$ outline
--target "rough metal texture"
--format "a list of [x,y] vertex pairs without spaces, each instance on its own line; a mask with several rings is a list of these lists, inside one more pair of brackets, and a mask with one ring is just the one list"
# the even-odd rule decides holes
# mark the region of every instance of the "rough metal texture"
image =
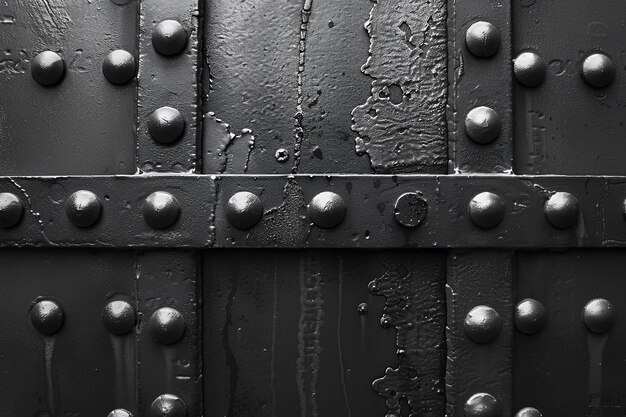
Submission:
[[[136,83],[117,86],[108,82],[102,73],[102,64],[110,50],[125,49],[133,54],[137,53],[136,32],[137,11],[135,2],[124,6],[119,6],[110,1],[16,0],[0,4],[0,175],[46,175],[129,174],[135,172],[134,125],[136,117]],[[37,83],[31,76],[32,59],[43,50],[58,52],[65,62],[65,75],[59,84],[45,87]]]

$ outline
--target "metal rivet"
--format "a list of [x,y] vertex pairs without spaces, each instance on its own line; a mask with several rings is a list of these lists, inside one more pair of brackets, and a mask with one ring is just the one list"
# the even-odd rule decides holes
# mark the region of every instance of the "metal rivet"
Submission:
[[577,223],[580,212],[580,205],[577,199],[572,194],[565,192],[557,192],[550,197],[546,202],[544,206],[544,212],[549,221],[555,228],[565,229],[571,227]]
[[161,55],[170,56],[176,55],[183,51],[183,50],[187,44],[188,33],[178,21],[172,20],[165,20],[157,24],[152,36],[152,43],[155,50]]
[[360,303],[357,308],[358,313],[362,315],[367,315],[369,311],[369,308],[367,303]]
[[477,343],[487,343],[495,339],[500,334],[502,323],[499,315],[492,307],[481,305],[473,308],[467,315],[464,322],[464,329],[467,336],[473,341]]
[[475,56],[483,58],[491,57],[497,53],[500,47],[501,38],[498,29],[491,23],[483,21],[479,21],[471,25],[466,32],[466,45],[469,51]]
[[149,331],[154,341],[163,344],[171,344],[176,342],[181,339],[185,332],[186,326],[184,318],[181,313],[174,309],[169,307],[164,307],[155,311],[149,319]]
[[487,393],[478,393],[471,396],[466,402],[464,406],[464,412],[466,417],[499,417],[501,414],[500,406],[495,397]]
[[626,199],[625,199],[622,204],[622,213],[625,218],[626,218]]
[[51,51],[43,51],[34,58],[31,65],[31,74],[34,80],[38,83],[45,86],[50,86],[56,84],[62,79],[65,72],[65,66],[64,61],[60,55]]
[[515,314],[515,324],[519,331],[526,334],[533,334],[538,332],[544,328],[547,321],[547,316],[545,307],[537,300],[528,298],[521,301],[517,304]]
[[18,224],[22,218],[23,212],[23,206],[20,199],[15,194],[9,193],[0,193],[0,228],[7,228],[12,227]]
[[124,409],[116,409],[109,413],[108,417],[133,417],[131,413],[128,411]]
[[41,333],[45,335],[51,335],[59,331],[63,324],[64,320],[64,313],[60,305],[53,301],[47,300],[43,300],[38,302],[31,308],[30,317],[32,325]]
[[100,217],[101,211],[101,203],[97,196],[92,192],[84,190],[79,190],[71,195],[68,199],[65,207],[66,215],[72,224],[79,227],[89,227],[96,223]]
[[187,416],[187,409],[185,404],[180,397],[170,394],[163,394],[154,400],[151,406],[151,417],[183,417]]
[[136,70],[136,64],[134,56],[126,50],[114,50],[107,55],[103,62],[102,69],[104,76],[110,82],[119,85],[127,83],[135,76]]
[[617,319],[615,309],[611,302],[605,299],[599,298],[592,300],[585,305],[583,315],[583,322],[589,331],[600,334],[610,331],[614,325]]
[[486,229],[494,228],[501,223],[505,215],[505,206],[500,196],[490,192],[482,192],[473,197],[469,204],[469,214],[472,221],[475,225],[481,228]]
[[143,215],[146,223],[155,228],[164,229],[174,224],[178,219],[180,212],[180,206],[178,200],[170,193],[162,191],[158,191],[149,195],[146,199],[143,208]]
[[289,153],[287,149],[281,148],[275,152],[275,157],[278,162],[284,162],[288,161],[289,157]]
[[481,144],[486,144],[492,142],[500,135],[501,129],[501,119],[497,112],[490,108],[485,106],[481,106],[473,109],[467,114],[465,121],[465,129],[468,136],[472,141]]
[[536,408],[530,407],[525,407],[517,412],[515,416],[516,417],[542,417],[542,415]]
[[152,138],[158,142],[164,144],[171,144],[181,138],[185,130],[185,121],[180,112],[172,107],[165,106],[158,109],[151,113],[148,119],[148,130]]
[[111,333],[117,335],[123,335],[128,333],[133,330],[136,322],[136,316],[134,308],[127,301],[117,300],[108,303],[105,307],[102,314],[102,320],[105,328]]
[[409,192],[401,195],[396,201],[394,207],[394,215],[397,222],[403,226],[408,227],[415,227],[420,225],[425,219],[428,213],[428,205],[426,200],[422,197],[421,193],[415,192]]
[[602,88],[607,86],[613,82],[615,75],[615,66],[611,59],[605,55],[600,53],[596,53],[591,55],[590,55],[583,61],[581,74],[585,81],[590,85],[596,88]]
[[514,74],[519,83],[527,87],[533,87],[537,86],[543,82],[545,78],[546,68],[546,64],[542,57],[533,52],[522,52],[514,60]]
[[232,225],[240,229],[247,229],[258,223],[263,214],[263,206],[259,198],[255,194],[244,191],[235,193],[229,200],[227,206],[227,219]]
[[381,315],[380,324],[383,328],[388,328],[392,326],[392,320],[390,316],[386,314]]
[[318,226],[325,228],[331,228],[337,226],[345,218],[346,208],[344,201],[341,196],[333,192],[321,192],[314,197],[310,202],[308,206],[308,212],[313,222]]

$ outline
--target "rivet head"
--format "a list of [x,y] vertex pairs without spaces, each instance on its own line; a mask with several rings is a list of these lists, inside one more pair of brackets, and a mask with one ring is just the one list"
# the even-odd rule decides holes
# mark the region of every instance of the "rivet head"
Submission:
[[588,330],[594,333],[602,334],[611,330],[615,323],[617,318],[615,309],[612,303],[605,299],[597,298],[588,302],[584,308],[583,317],[583,321]]
[[600,53],[596,53],[588,56],[583,62],[581,72],[582,76],[587,83],[593,87],[598,88],[602,88],[607,86],[612,83],[615,77],[615,66],[612,60],[606,55]]
[[364,303],[360,303],[357,307],[357,310],[360,315],[367,315],[369,311],[369,308],[367,303],[363,302]]
[[164,229],[173,225],[178,219],[180,212],[180,206],[178,200],[170,193],[162,191],[156,191],[148,196],[145,201],[143,208],[143,215],[146,222],[151,226],[158,229]]
[[128,411],[124,409],[115,409],[109,413],[108,417],[133,417],[131,413]]
[[183,417],[187,416],[187,409],[185,403],[177,396],[170,394],[163,394],[154,400],[151,406],[151,417]]
[[343,198],[336,193],[327,191],[317,194],[310,202],[308,206],[308,212],[311,219],[317,226],[325,228],[331,228],[336,226],[343,221],[346,211],[346,207]]
[[32,307],[30,313],[31,324],[41,333],[45,335],[52,335],[60,330],[64,321],[64,313],[60,305],[53,301],[49,300],[41,300]]
[[475,225],[481,228],[486,229],[494,228],[501,223],[505,215],[505,206],[500,196],[490,192],[483,192],[474,196],[469,203],[469,214],[472,221]]
[[514,417],[542,417],[542,415],[536,408],[530,407],[525,407],[517,412]]
[[148,131],[153,139],[162,144],[170,144],[175,142],[181,138],[185,130],[185,120],[179,111],[171,107],[164,106],[151,113],[148,119]]
[[227,219],[232,225],[240,229],[247,229],[258,223],[263,214],[263,206],[259,198],[255,194],[245,191],[235,193],[228,201],[227,208]]
[[50,86],[56,84],[62,79],[65,72],[65,66],[64,61],[59,54],[51,51],[43,51],[34,58],[31,64],[31,74],[34,80],[38,83],[45,86]]
[[117,335],[124,335],[132,331],[136,322],[136,317],[134,308],[127,301],[117,300],[108,303],[105,307],[102,314],[102,319],[104,327],[111,333]]
[[156,26],[152,36],[152,43],[155,50],[161,55],[170,56],[176,55],[183,51],[187,44],[188,38],[187,32],[179,22],[174,20],[163,20]]
[[547,315],[545,307],[537,300],[528,298],[521,301],[517,304],[515,312],[515,325],[520,332],[527,334],[535,334],[545,327],[547,320]]
[[580,205],[577,199],[571,194],[567,192],[555,192],[545,203],[544,208],[544,212],[547,218],[552,225],[557,228],[564,229],[574,226],[578,221],[580,210]]
[[502,325],[501,319],[498,313],[492,308],[488,306],[481,305],[473,308],[467,315],[464,322],[464,329],[467,336],[473,341],[477,343],[487,343],[495,339],[500,333]]
[[542,57],[534,52],[522,52],[514,60],[514,74],[519,83],[527,87],[534,87],[539,85],[544,81],[546,72],[546,64]]
[[102,70],[105,77],[111,83],[119,85],[127,83],[134,78],[136,71],[136,64],[134,56],[126,50],[114,50],[108,54],[103,62]]
[[186,326],[184,318],[181,313],[175,309],[168,307],[164,307],[155,311],[150,318],[148,324],[149,332],[154,341],[165,345],[174,343],[181,339],[185,332]]
[[500,406],[495,397],[487,393],[478,393],[471,396],[466,402],[464,406],[464,412],[466,417],[497,417],[501,416]]
[[500,48],[501,38],[499,31],[493,24],[483,21],[478,21],[473,24],[467,29],[466,36],[466,46],[471,53],[477,57],[484,58],[490,57],[496,54]]
[[428,206],[427,202],[420,193],[414,192],[408,192],[401,195],[396,201],[394,207],[394,217],[399,224],[406,227],[414,227],[418,226],[426,219],[428,211]]
[[486,144],[492,142],[500,135],[501,129],[501,119],[497,112],[490,108],[485,106],[480,106],[471,110],[467,115],[465,121],[465,129],[468,136],[474,142],[481,144]]
[[101,204],[99,199],[92,191],[80,190],[71,195],[68,199],[65,207],[66,215],[72,224],[79,227],[88,227],[94,225],[100,217],[101,211]]
[[22,218],[23,212],[23,206],[20,199],[15,194],[9,193],[0,193],[0,228],[9,228],[18,224]]
[[289,157],[289,152],[287,149],[283,148],[279,148],[275,153],[275,157],[278,162],[282,163],[288,161]]

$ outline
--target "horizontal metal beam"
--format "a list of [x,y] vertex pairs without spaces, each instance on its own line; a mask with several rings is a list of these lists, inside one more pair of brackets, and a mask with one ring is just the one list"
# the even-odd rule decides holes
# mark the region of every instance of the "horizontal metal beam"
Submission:
[[[211,248],[256,247],[459,248],[550,248],[626,246],[626,219],[623,214],[626,195],[626,177],[523,176],[501,175],[397,175],[257,176],[155,175],[124,176],[30,177],[0,177],[0,246],[71,246],[138,248],[176,247]],[[91,192],[74,194],[82,190]]]

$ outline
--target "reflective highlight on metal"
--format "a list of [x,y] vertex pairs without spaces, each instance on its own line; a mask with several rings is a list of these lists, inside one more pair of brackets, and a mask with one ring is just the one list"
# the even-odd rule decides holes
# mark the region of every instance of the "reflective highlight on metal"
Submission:
[[63,58],[57,53],[50,51],[43,51],[36,56],[31,63],[31,75],[36,82],[44,86],[50,86],[60,82],[65,73],[65,64]]
[[180,112],[172,107],[164,106],[151,113],[148,119],[148,131],[153,139],[162,144],[170,144],[180,139],[184,132],[186,123]]
[[367,303],[360,303],[357,308],[358,313],[361,315],[367,315],[369,311],[369,308]]
[[419,192],[409,192],[401,195],[396,201],[394,207],[394,216],[397,222],[403,226],[408,227],[414,227],[418,226],[426,219],[428,212],[428,206],[427,202]]
[[346,211],[346,207],[343,198],[336,193],[326,191],[318,194],[311,200],[308,206],[308,212],[311,219],[316,225],[325,228],[331,228],[336,226],[343,221]]
[[133,417],[133,415],[128,411],[124,409],[116,409],[109,413],[108,417]]
[[556,228],[565,229],[574,226],[578,221],[580,210],[580,204],[576,198],[571,194],[567,192],[557,192],[550,197],[546,202],[544,206],[544,212],[550,223]]
[[498,402],[495,397],[487,393],[478,393],[471,396],[466,402],[464,406],[464,412],[466,417],[501,417],[501,410]]
[[498,52],[501,42],[501,38],[499,30],[491,23],[483,21],[474,22],[467,30],[466,35],[466,46],[471,53],[477,57],[486,58],[493,56]]
[[234,193],[234,195],[228,200],[226,216],[229,222],[234,226],[240,229],[247,229],[258,223],[263,214],[263,206],[261,201],[255,194],[245,191]]
[[151,405],[150,417],[183,417],[187,416],[187,408],[183,400],[175,395],[169,394],[163,394],[156,398]]
[[146,222],[151,226],[158,229],[164,229],[173,225],[178,219],[180,212],[180,205],[177,199],[170,193],[163,191],[156,191],[148,196],[145,201],[143,208],[143,215]]
[[121,85],[127,83],[134,78],[136,71],[136,65],[134,56],[127,51],[119,49],[121,50],[115,50],[109,53],[103,61],[102,70],[105,77],[108,81],[114,84]]
[[514,417],[542,417],[542,414],[536,408],[530,407],[525,407],[517,412]]
[[502,323],[500,316],[494,309],[488,306],[481,305],[473,308],[467,315],[464,322],[464,329],[467,336],[473,341],[477,343],[487,343],[492,341],[500,334]]
[[583,62],[581,70],[582,77],[591,87],[600,88],[606,87],[612,83],[615,77],[615,65],[609,57],[600,53],[595,53],[588,56]]
[[174,343],[181,339],[185,332],[186,326],[184,318],[177,310],[169,307],[164,307],[155,311],[149,319],[148,330],[154,341],[165,345]]
[[540,331],[545,327],[547,320],[547,313],[545,308],[542,303],[534,299],[528,298],[519,302],[516,307],[515,314],[515,325],[520,332],[527,334],[534,334]]
[[18,224],[22,218],[23,214],[23,206],[21,200],[15,195],[11,193],[0,193],[0,228],[9,228]]
[[500,196],[490,192],[482,192],[472,198],[469,204],[469,214],[473,223],[480,228],[487,229],[493,228],[500,224],[504,218],[505,214],[505,206]]
[[283,148],[279,148],[275,153],[275,159],[279,162],[284,163],[282,162],[287,162],[289,159],[289,152],[288,150]]
[[546,64],[542,57],[534,52],[521,52],[514,60],[514,64],[513,68],[515,77],[519,83],[527,87],[534,87],[539,85],[544,81],[546,73]]
[[178,21],[174,20],[163,20],[156,26],[152,36],[152,43],[155,50],[160,54],[166,56],[171,56],[176,55],[182,52],[186,46],[188,41],[188,33]]
[[501,128],[501,119],[497,112],[490,108],[485,106],[481,106],[473,109],[467,114],[465,121],[465,130],[470,139],[475,142],[481,144],[487,144],[497,139],[500,134]]
[[612,303],[605,299],[601,298],[597,298],[592,300],[585,305],[583,313],[583,321],[588,330],[594,333],[600,334],[608,332],[613,328],[617,320],[616,311]]
[[102,314],[102,319],[104,327],[111,333],[117,335],[124,335],[132,331],[136,322],[136,316],[134,308],[127,301],[117,300],[108,303],[105,307]]
[[65,206],[66,214],[71,223],[78,227],[89,227],[95,224],[101,216],[101,204],[99,199],[92,191],[80,190],[73,193],[68,199]]
[[32,325],[42,334],[48,336],[58,332],[62,327],[64,320],[64,312],[60,305],[53,301],[49,300],[42,300],[35,303],[30,310],[30,317]]

